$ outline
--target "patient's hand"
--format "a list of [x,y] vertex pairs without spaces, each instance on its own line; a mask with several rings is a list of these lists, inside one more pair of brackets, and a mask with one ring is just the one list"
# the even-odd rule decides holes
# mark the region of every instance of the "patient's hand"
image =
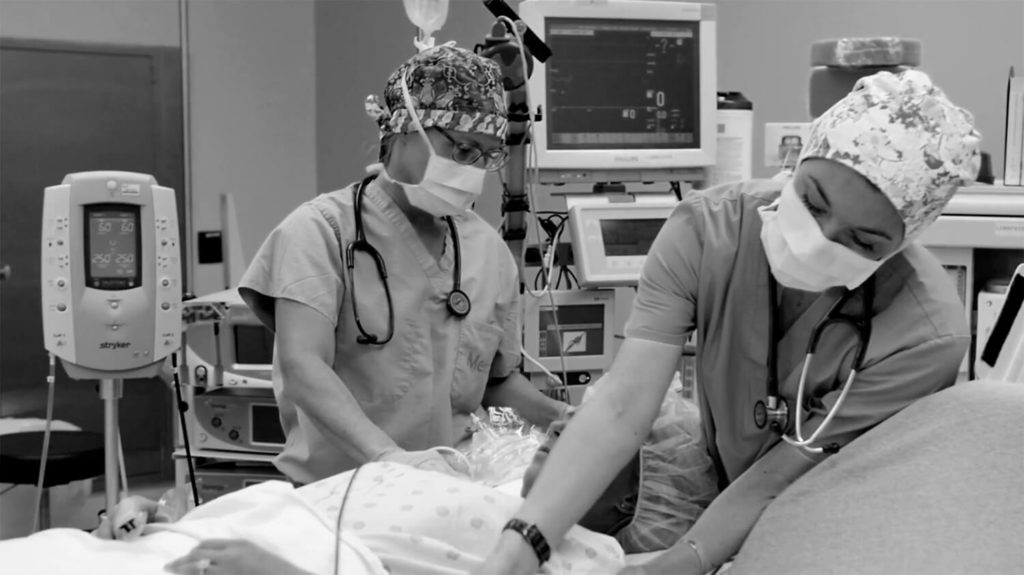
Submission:
[[302,569],[246,540],[211,539],[201,542],[186,555],[166,565],[165,570],[178,575],[312,575]]
[[121,500],[112,510],[108,510],[103,516],[99,526],[91,533],[102,539],[131,540],[138,538],[141,534],[143,527],[148,523],[169,522],[169,518],[159,510],[159,506],[157,502],[138,496],[130,496]]

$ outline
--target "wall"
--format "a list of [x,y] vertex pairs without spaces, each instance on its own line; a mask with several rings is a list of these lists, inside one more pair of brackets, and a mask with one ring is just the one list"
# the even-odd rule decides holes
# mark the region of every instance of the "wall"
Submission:
[[984,138],[983,149],[993,155],[993,167],[1000,178],[1002,167],[1006,76],[1011,65],[1024,72],[1024,1],[1010,0],[719,0],[719,89],[743,91],[755,104],[755,175],[769,176],[773,171],[763,166],[763,122],[808,121],[808,89],[811,43],[819,39],[861,36],[895,36],[920,39],[922,43],[922,67],[955,103],[971,111]]
[[[1017,0],[721,0],[716,3],[719,10],[719,89],[743,91],[755,104],[755,176],[770,176],[773,170],[763,167],[763,122],[808,121],[809,47],[814,40],[839,37],[889,35],[921,39],[923,46],[923,67],[954,101],[973,112],[984,137],[984,149],[992,154],[995,168],[1001,174],[1003,147],[1004,97],[1005,77],[1011,64],[1024,74],[1024,2]],[[317,0],[318,106],[318,169],[321,191],[336,188],[357,178],[365,164],[374,160],[375,129],[363,113],[362,102],[368,93],[380,93],[388,73],[413,52],[409,39],[414,34],[399,0]],[[489,29],[492,17],[478,0],[451,0],[448,19],[438,38],[455,40],[467,48],[480,41]]]
[[11,38],[56,40],[113,44],[159,46],[179,46],[179,8],[176,0],[0,0],[0,36]]
[[[295,206],[316,194],[317,183],[314,1],[310,0],[188,0],[188,16],[192,230],[220,230],[219,195],[230,192],[236,201],[242,256],[250,259],[268,232]],[[179,0],[0,0],[0,37],[133,45],[181,46]],[[200,295],[223,289],[222,266],[215,264],[199,265],[194,250],[190,289]]]
[[[298,204],[313,197],[317,192],[315,28],[313,0],[190,0],[188,5],[189,37],[189,77],[191,84],[191,135],[193,243],[198,231],[220,229],[219,197],[226,192],[232,195],[236,205],[244,264],[253,256],[269,231]],[[221,265],[201,265],[193,252],[193,292],[200,295],[224,289]]]

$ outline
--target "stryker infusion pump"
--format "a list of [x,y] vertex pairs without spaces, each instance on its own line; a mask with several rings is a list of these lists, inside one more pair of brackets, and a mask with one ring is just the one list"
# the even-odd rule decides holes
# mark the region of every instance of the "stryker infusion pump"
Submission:
[[138,378],[158,375],[163,360],[181,345],[181,270],[177,213],[173,189],[159,186],[152,175],[117,171],[94,171],[68,174],[60,185],[47,187],[44,196],[41,268],[42,305],[45,349],[61,359],[69,376],[76,379]]

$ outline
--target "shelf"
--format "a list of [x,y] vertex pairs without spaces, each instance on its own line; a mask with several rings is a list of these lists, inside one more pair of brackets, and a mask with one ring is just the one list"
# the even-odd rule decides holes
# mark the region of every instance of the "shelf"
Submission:
[[[277,454],[270,453],[241,452],[231,451],[201,449],[197,450],[193,449],[191,452],[193,458],[205,458],[236,461],[242,461],[263,462],[272,463]],[[184,448],[178,448],[172,454],[175,459],[184,459],[186,455]]]

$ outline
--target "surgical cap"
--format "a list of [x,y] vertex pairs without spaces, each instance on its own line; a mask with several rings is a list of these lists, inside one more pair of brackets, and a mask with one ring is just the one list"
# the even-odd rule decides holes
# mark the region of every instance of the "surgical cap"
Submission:
[[954,105],[926,74],[915,70],[896,73],[882,72],[859,79],[851,92],[812,123],[809,141],[802,150],[800,161],[810,158],[823,158],[835,161],[854,169],[877,187],[892,202],[904,224],[904,243],[911,241],[936,220],[959,186],[974,182],[980,168],[980,137],[970,113]]
[[412,57],[391,74],[386,84],[383,107],[373,95],[366,100],[366,112],[378,122],[381,137],[415,130],[415,126],[406,107],[401,82],[406,82],[415,112],[424,128],[434,127],[457,132],[495,136],[504,140],[508,127],[507,112],[500,70],[497,64],[470,51],[447,44],[425,50]]
[[718,492],[718,481],[713,462],[706,448],[698,407],[681,396],[678,389],[672,388],[666,397],[650,433],[641,448],[639,490],[632,522],[614,534],[626,553],[639,553],[666,549],[674,544],[685,534]]

